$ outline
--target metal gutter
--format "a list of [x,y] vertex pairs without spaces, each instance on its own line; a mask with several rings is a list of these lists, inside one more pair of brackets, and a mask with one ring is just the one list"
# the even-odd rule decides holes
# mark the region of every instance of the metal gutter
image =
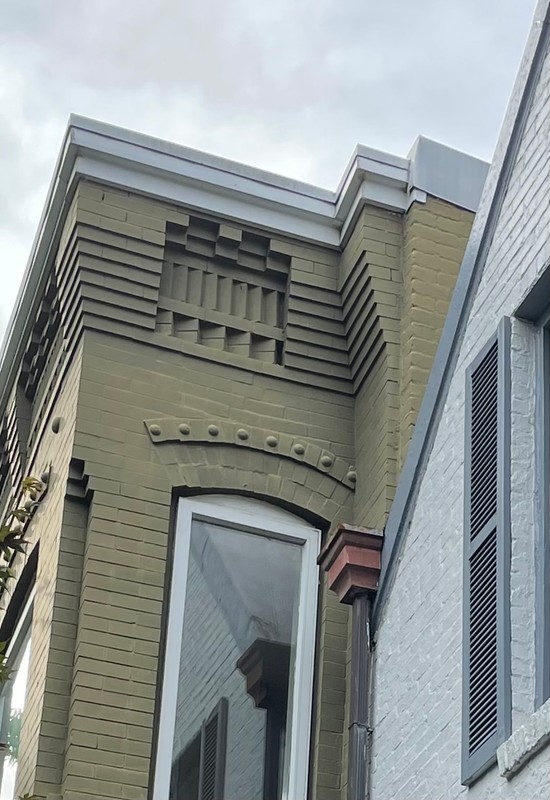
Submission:
[[456,364],[470,308],[498,223],[502,207],[512,175],[523,134],[544,61],[550,47],[550,0],[544,0],[538,5],[536,19],[544,15],[544,20],[534,26],[512,97],[508,114],[497,150],[497,156],[490,171],[480,206],[465,253],[429,379],[385,530],[385,543],[382,555],[381,584],[374,607],[373,625],[378,626],[394,580],[402,545],[411,522],[416,499],[434,442],[442,412]]

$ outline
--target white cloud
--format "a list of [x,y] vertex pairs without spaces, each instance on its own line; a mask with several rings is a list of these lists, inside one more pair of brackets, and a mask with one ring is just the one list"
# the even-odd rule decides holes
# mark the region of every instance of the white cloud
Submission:
[[535,7],[535,0],[388,0],[383,4],[373,0],[271,0],[116,0],[89,0],[85,4],[64,0],[7,0],[3,7],[0,46],[0,331],[13,305],[69,112],[88,115],[334,189],[353,148],[359,142],[404,156],[419,132],[489,160]]

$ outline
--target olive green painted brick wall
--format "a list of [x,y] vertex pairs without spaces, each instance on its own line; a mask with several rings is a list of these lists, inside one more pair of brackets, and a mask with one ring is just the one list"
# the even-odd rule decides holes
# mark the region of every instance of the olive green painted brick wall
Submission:
[[429,197],[426,204],[414,203],[406,214],[404,225],[403,274],[404,288],[402,307],[401,348],[402,365],[401,370],[399,436],[399,467],[403,464],[433,360],[462,258],[473,222],[473,215],[448,203]]
[[[346,395],[337,400],[324,391],[316,399],[339,410],[338,417],[307,411],[308,389],[300,384],[290,387],[277,381],[190,358],[94,332],[85,333],[81,389],[74,450],[75,457],[85,462],[89,488],[94,492],[87,532],[73,690],[64,789],[68,798],[95,792],[123,798],[131,789],[132,797],[145,797],[148,783],[163,590],[166,568],[172,489],[240,490],[280,502],[295,511],[307,510],[319,522],[329,525],[333,512],[339,520],[347,515],[344,504],[330,499],[338,490],[338,483],[325,475],[308,489],[309,469],[290,464],[278,454],[246,450],[217,444],[191,444],[176,442],[153,447],[143,420],[164,415],[185,421],[205,418],[221,426],[229,419],[244,427],[257,424],[259,413],[267,430],[279,435],[288,432],[326,448],[339,439],[343,446],[351,435],[351,425],[344,422],[351,405]],[[316,730],[326,749],[318,752],[319,798],[327,797],[322,788],[338,774],[341,755],[344,686],[343,672],[348,614],[329,596],[321,607],[320,650],[323,656],[318,688],[320,699]],[[315,440],[307,436],[310,427],[316,432]]]
[[[31,668],[30,706],[23,726],[19,780],[23,791],[36,791],[52,800],[95,798],[146,800],[149,789],[160,640],[174,492],[234,491],[266,499],[313,520],[328,533],[341,520],[383,528],[427,374],[433,345],[438,337],[471,215],[435,200],[413,205],[405,217],[366,206],[343,253],[226,225],[221,228],[187,210],[85,182],[80,184],[65,224],[54,272],[61,306],[66,372],[58,375],[28,471],[51,461],[54,478],[31,530],[41,540]],[[322,584],[320,605],[312,756],[311,799],[342,800],[346,791],[349,658],[349,613]],[[237,318],[234,286],[228,284],[227,263],[241,276],[256,270],[268,293],[281,284],[288,288],[283,318]],[[202,307],[173,278],[180,257],[194,279],[208,282]],[[277,340],[287,342],[284,365],[270,363]],[[54,413],[64,420],[57,437],[48,426]],[[257,307],[259,293],[248,287],[247,309]],[[433,300],[433,330],[427,335],[426,307]],[[239,426],[251,432],[246,445],[234,435]],[[216,438],[204,433],[212,423],[220,429]],[[292,450],[296,442],[306,449],[302,459]],[[190,426],[190,435],[178,433],[179,422]],[[275,450],[265,442],[268,435],[278,438]],[[218,281],[217,301],[212,300],[212,281]],[[175,265],[167,274],[167,252]]]
[[[72,653],[76,632],[76,602],[80,589],[80,576],[73,559],[78,557],[78,550],[67,541],[72,520],[65,496],[72,448],[80,377],[80,349],[77,348],[63,382],[63,389],[44,420],[44,427],[27,464],[27,473],[38,476],[51,465],[51,475],[47,495],[33,518],[27,535],[31,544],[26,555],[18,557],[14,565],[16,575],[20,575],[28,556],[39,540],[40,545],[31,636],[32,641],[26,709],[22,726],[16,792],[35,792],[44,796],[54,795],[59,791],[66,740],[66,726],[72,677]],[[55,435],[49,426],[54,416],[62,418],[59,433]],[[8,598],[2,597],[3,608]]]
[[[357,483],[354,506],[354,523],[383,530],[392,503],[399,475],[411,436],[473,219],[473,214],[429,196],[425,204],[414,203],[403,217],[385,210],[365,208],[340,259],[345,322],[348,333],[355,392],[354,423],[354,439],[356,451]],[[346,735],[342,753],[341,798],[346,797],[348,742]],[[349,689],[350,652],[348,648],[346,666]],[[346,703],[345,730],[349,723]]]
[[[157,418],[205,419],[222,427],[228,421],[280,436],[298,437],[310,447],[329,452],[351,466],[353,462],[353,399],[341,368],[319,370],[319,358],[334,364],[330,348],[344,336],[337,286],[338,262],[334,252],[295,243],[275,242],[271,246],[275,253],[289,256],[289,291],[287,337],[295,337],[284,370],[186,341],[184,349],[148,323],[152,313],[132,298],[141,291],[154,298],[161,295],[162,262],[146,242],[146,259],[127,266],[131,289],[108,279],[115,263],[126,264],[129,250],[138,253],[144,246],[137,229],[125,227],[127,220],[109,221],[123,209],[130,214],[145,201],[84,184],[79,197],[86,198],[83,216],[78,198],[66,228],[66,241],[77,270],[81,296],[90,297],[90,250],[94,251],[93,287],[101,286],[103,304],[111,307],[123,301],[129,307],[122,319],[102,314],[101,306],[82,303],[73,316],[86,331],[74,457],[84,462],[93,499],[89,513],[67,750],[63,784],[64,797],[79,797],[102,792],[111,797],[144,797],[148,786],[159,635],[172,488],[246,491],[281,503],[297,512],[310,514],[326,528],[339,519],[351,518],[351,489],[328,477],[278,455],[232,447],[168,442],[152,446],[144,421]],[[347,610],[339,607],[334,597],[323,592],[321,599],[314,756],[315,766],[314,794],[322,800],[334,800],[339,795],[343,731]],[[181,212],[157,204],[154,215],[186,229],[187,219]],[[145,627],[130,623],[146,601],[151,624]],[[125,688],[112,688],[112,672],[121,670],[129,682]],[[316,330],[326,352],[307,344],[307,333]],[[68,268],[62,286],[67,305],[73,301]],[[119,609],[123,620],[113,619],[113,608]],[[111,733],[108,739],[99,735],[106,725]],[[132,624],[132,636],[121,635]]]

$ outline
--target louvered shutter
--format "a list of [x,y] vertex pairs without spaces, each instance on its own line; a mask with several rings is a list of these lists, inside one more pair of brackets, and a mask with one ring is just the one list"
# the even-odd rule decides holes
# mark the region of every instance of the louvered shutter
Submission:
[[510,733],[510,594],[509,585],[510,563],[509,485],[510,391],[509,353],[510,331],[509,320],[505,319],[494,337],[467,371],[466,402],[465,475],[464,574],[463,752],[462,781],[467,785],[495,761],[497,747]]
[[224,800],[225,767],[227,740],[227,717],[228,703],[226,698],[222,698],[207,720],[202,724],[199,782],[199,800]]

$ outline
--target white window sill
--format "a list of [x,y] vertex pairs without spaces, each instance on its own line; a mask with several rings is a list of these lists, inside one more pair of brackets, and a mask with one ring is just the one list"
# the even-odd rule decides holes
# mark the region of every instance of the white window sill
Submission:
[[550,700],[548,700],[535,712],[531,716],[526,723],[517,729],[497,750],[498,764],[500,775],[509,779],[513,777],[522,767],[550,741]]

